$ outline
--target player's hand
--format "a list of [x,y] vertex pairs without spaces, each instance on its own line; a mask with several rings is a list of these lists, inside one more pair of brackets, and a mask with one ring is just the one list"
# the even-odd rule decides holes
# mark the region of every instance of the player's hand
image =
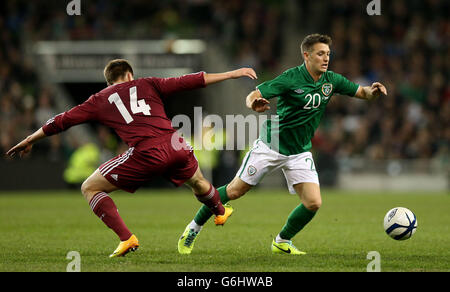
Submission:
[[6,155],[13,157],[18,153],[19,153],[20,157],[22,157],[26,154],[27,154],[31,151],[33,144],[28,141],[28,139],[29,138],[25,139],[9,150],[7,151]]
[[257,79],[257,76],[255,71],[251,68],[241,68],[230,72],[231,74],[231,78],[235,79],[238,78],[246,76],[254,80]]
[[256,111],[257,112],[263,112],[270,109],[270,105],[269,107],[270,102],[266,99],[261,97],[254,99],[251,106],[252,110]]
[[382,84],[378,82],[376,82],[371,85],[371,91],[372,99],[376,99],[381,96],[381,94],[387,95],[387,91],[386,87]]

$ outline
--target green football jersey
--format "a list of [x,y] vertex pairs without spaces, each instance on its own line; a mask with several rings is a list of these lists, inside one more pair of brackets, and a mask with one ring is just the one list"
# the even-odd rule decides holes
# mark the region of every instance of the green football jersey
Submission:
[[257,88],[265,99],[269,99],[274,97],[278,97],[277,104],[277,117],[266,121],[263,125],[260,132],[260,139],[274,150],[284,155],[294,155],[311,150],[311,141],[324,113],[327,104],[334,93],[351,96],[355,95],[358,89],[359,85],[352,82],[347,79],[340,74],[329,71],[323,74],[319,80],[315,82],[307,70],[305,64],[287,70],[273,80],[267,81],[257,86]]

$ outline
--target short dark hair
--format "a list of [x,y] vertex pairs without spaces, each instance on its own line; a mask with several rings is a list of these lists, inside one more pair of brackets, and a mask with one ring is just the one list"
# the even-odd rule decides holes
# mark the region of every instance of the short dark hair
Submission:
[[121,78],[125,77],[126,73],[129,72],[133,75],[133,70],[130,64],[127,60],[123,59],[114,59],[116,60],[112,60],[105,66],[104,71],[104,76],[108,85],[112,85],[115,82]]
[[327,35],[323,35],[319,34],[315,33],[317,34],[311,34],[306,36],[303,40],[301,44],[301,49],[302,57],[305,51],[310,52],[311,52],[312,47],[317,43],[323,43],[329,45],[327,46],[331,46],[332,42],[331,37]]

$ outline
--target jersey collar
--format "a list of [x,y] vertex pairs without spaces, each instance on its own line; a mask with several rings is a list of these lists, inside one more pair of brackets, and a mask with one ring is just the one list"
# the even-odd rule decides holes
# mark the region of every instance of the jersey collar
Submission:
[[303,64],[299,66],[299,70],[304,77],[307,81],[313,84],[320,83],[321,83],[325,75],[325,73],[323,73],[317,82],[315,81],[314,80],[308,71],[304,62]]

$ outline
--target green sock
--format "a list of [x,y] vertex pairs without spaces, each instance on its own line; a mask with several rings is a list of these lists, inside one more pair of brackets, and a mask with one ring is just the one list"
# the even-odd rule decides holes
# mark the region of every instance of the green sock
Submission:
[[313,217],[315,216],[316,212],[311,211],[306,208],[303,204],[301,204],[295,208],[288,217],[286,224],[283,227],[279,235],[283,239],[289,240],[295,236],[300,230],[302,230],[305,225],[310,222]]
[[[194,217],[194,221],[199,225],[203,226],[209,219],[213,214],[207,206],[203,205],[198,211]],[[226,192],[226,188],[228,184],[224,185],[216,189],[219,193],[221,200],[222,204],[228,203],[229,199]]]

